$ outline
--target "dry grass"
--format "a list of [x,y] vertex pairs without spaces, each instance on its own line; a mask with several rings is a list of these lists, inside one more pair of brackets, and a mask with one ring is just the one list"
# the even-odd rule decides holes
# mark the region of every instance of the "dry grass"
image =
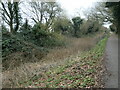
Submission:
[[42,62],[43,61],[46,62],[57,61],[61,59],[61,60],[65,59],[65,58],[70,56],[73,55],[74,55],[81,52],[86,51],[92,48],[92,46],[93,48],[97,41],[103,36],[100,34],[97,35],[97,36],[93,38],[94,37],[79,38],[66,38],[66,42],[68,43],[67,47],[60,48],[52,49],[48,55],[47,53],[47,56],[43,58]]
[[49,54],[44,58],[43,59],[48,61],[51,60],[49,61],[53,60],[54,61],[66,58],[67,57],[78,53],[78,52],[90,49],[95,43],[93,39],[89,38],[83,39],[82,37],[81,39],[71,38],[69,42],[70,42],[69,46],[67,47],[62,48],[58,49],[51,50]]
[[86,50],[88,50],[93,47],[94,47],[94,46],[99,39],[101,36],[102,38],[102,34],[99,34],[97,35],[93,38],[94,37],[78,38],[66,38],[66,40],[68,43],[67,47],[65,47],[53,49],[48,53],[46,57],[45,57],[41,60],[39,61],[41,62],[33,63],[27,63],[20,66],[12,70],[7,71],[3,72],[3,76],[2,80],[3,87],[17,87],[18,83],[18,82],[30,79],[30,78],[36,76],[34,75],[39,75],[39,76],[41,75],[47,78],[44,74],[44,70],[45,72],[46,70],[59,64],[62,64],[66,61],[64,60],[69,60],[66,58],[71,58],[72,55],[73,57],[77,54]]

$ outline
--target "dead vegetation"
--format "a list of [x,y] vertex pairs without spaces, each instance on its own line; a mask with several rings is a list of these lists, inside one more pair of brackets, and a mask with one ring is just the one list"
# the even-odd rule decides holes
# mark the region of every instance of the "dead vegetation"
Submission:
[[[61,64],[64,64],[64,62],[72,57],[73,57],[79,53],[84,51],[87,50],[91,49],[100,39],[103,35],[104,34],[98,34],[93,38],[94,37],[78,38],[68,38],[66,39],[68,43],[69,44],[65,47],[53,49],[51,49],[49,53],[38,62],[32,63],[25,63],[16,68],[15,68],[11,70],[4,71],[2,74],[3,74],[2,83],[3,87],[16,87],[18,86],[18,82],[23,81],[29,80],[30,78],[35,76],[36,75],[44,75],[44,72],[50,68]],[[17,55],[20,56],[20,54]]]
[[66,63],[65,61],[63,65],[59,65],[53,68],[51,68],[46,72],[43,73],[45,74],[40,74],[33,77],[29,80],[19,83],[19,86],[17,87],[34,88],[42,88],[40,87],[47,88],[103,88],[103,85],[101,83],[101,75],[102,75],[104,71],[102,63],[103,59],[103,56],[107,39],[107,37],[106,37],[102,39],[95,47],[88,51],[81,54],[82,55],[77,54],[75,58],[68,59]]
[[95,44],[99,41],[103,34],[97,34],[97,36],[93,38],[94,37],[79,38],[72,38],[74,37],[70,38],[66,38],[67,46],[66,47],[53,49],[48,53],[50,54],[47,54],[47,56],[43,58],[44,63],[45,62],[48,61],[48,63],[50,59],[50,63],[52,61],[57,61],[61,59],[62,60],[66,58],[67,57],[71,56],[72,55],[76,55],[76,54],[81,52],[84,51],[90,50],[91,48],[95,46]]

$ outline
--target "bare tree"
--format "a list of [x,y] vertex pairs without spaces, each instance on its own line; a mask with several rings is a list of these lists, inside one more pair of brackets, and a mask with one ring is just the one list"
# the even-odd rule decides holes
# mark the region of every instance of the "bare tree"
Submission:
[[37,22],[42,23],[43,19],[44,11],[44,4],[46,3],[37,1],[35,2],[31,2],[29,3],[31,7],[31,8],[30,12],[31,10],[33,17],[31,15],[31,17],[34,21],[35,23],[39,23]]
[[60,14],[62,10],[59,5],[55,2],[46,2],[46,7],[45,5],[46,9],[45,7],[45,13],[44,17],[46,21],[46,24],[48,27],[52,25],[53,22],[55,17],[60,16]]
[[46,25],[46,29],[48,29],[52,24],[55,17],[59,16],[62,10],[59,5],[55,2],[46,2],[34,1],[36,2],[31,2],[29,3],[31,7],[30,11],[32,12],[31,15],[33,16],[30,16],[35,23],[44,23]]
[[87,11],[87,15],[86,15],[88,19],[95,20],[95,21],[99,21],[99,23],[103,24],[105,22],[109,22],[113,21],[112,15],[110,10],[109,9],[105,7],[105,2],[97,2],[95,7],[90,10],[89,13]]
[[[8,2],[1,2],[1,6],[3,7],[0,8],[1,10],[2,18],[5,23],[9,25],[10,29],[10,32],[13,33],[17,32],[17,31],[19,27],[20,22],[19,24],[20,17],[19,10],[18,4],[19,6],[19,2],[13,2],[12,0],[8,0]],[[14,26],[15,23],[15,28]]]

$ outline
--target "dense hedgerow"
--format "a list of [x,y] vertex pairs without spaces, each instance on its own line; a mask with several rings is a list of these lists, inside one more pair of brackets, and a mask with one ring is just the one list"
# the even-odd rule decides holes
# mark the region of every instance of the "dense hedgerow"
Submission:
[[8,62],[14,62],[18,64],[26,62],[33,62],[40,61],[43,56],[46,55],[49,50],[50,49],[54,47],[63,46],[64,44],[63,38],[64,39],[61,35],[54,32],[53,34],[53,32],[49,32],[41,29],[40,27],[39,29],[39,25],[38,25],[28,30],[23,30],[19,32],[18,32],[15,34],[9,33],[11,32],[5,31],[3,29],[2,36],[2,47],[3,67],[5,68],[9,68],[9,66]]

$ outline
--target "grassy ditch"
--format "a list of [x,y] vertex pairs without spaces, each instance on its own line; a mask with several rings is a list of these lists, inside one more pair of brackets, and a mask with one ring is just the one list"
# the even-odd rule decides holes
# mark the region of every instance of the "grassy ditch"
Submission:
[[18,87],[22,87],[37,88],[89,88],[94,87],[98,88],[103,86],[101,85],[100,84],[100,76],[103,70],[102,68],[102,64],[103,56],[106,44],[108,37],[106,36],[100,41],[98,43],[95,47],[90,50],[86,52],[84,52],[80,55],[79,55],[75,58],[71,58],[71,60],[66,61],[66,62],[64,65],[60,65],[56,67],[49,69],[51,70],[44,72],[46,73],[41,73],[32,77],[29,81],[19,82]]

